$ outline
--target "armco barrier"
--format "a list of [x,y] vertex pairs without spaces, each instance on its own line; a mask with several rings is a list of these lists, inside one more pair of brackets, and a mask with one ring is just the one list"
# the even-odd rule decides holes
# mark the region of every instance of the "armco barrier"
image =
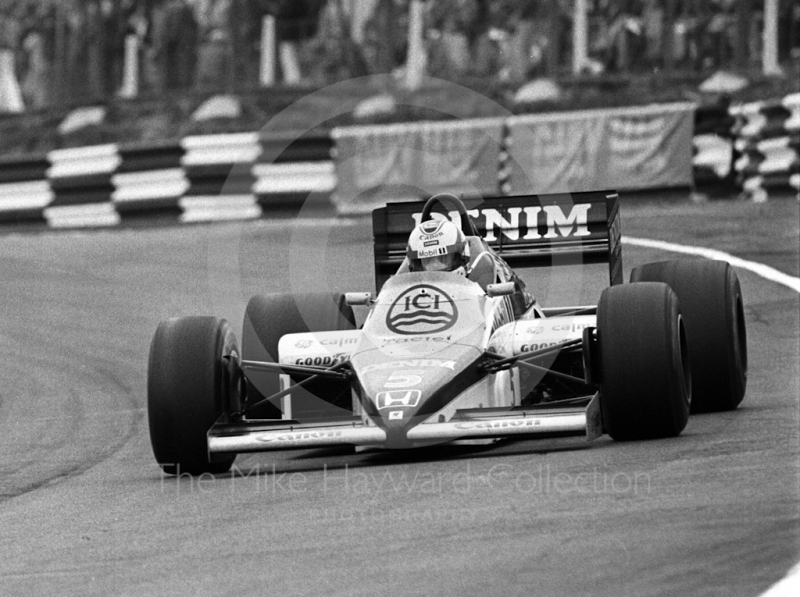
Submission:
[[332,142],[329,136],[309,137],[262,138],[256,133],[185,137],[180,143],[157,143],[145,146],[107,145],[55,150],[47,154],[0,160],[0,223],[42,224],[55,228],[110,227],[152,217],[167,218],[181,223],[260,218],[266,209],[296,207],[306,202],[312,206],[330,207],[330,197],[336,181],[331,155]]
[[747,197],[755,201],[766,201],[771,191],[792,189],[800,193],[800,92],[778,100],[746,104],[732,108],[731,113],[737,118],[733,133],[736,137],[735,146],[740,155],[734,164],[738,183]]
[[262,212],[252,188],[255,179],[250,168],[262,152],[257,133],[239,133],[235,134],[188,137],[182,140],[181,144],[185,152],[182,159],[182,167],[189,181],[189,189],[179,201],[182,211],[181,220],[187,222],[209,221],[227,219],[251,219],[260,217]]
[[43,210],[43,214],[49,226],[56,228],[91,226],[111,226],[119,224],[120,218],[111,201],[111,197],[114,190],[110,179],[122,161],[115,144],[58,150],[48,153],[48,159],[51,165],[47,172],[47,178],[55,197]]
[[693,174],[695,190],[700,193],[709,194],[730,193],[736,187],[736,176],[733,166],[735,158],[733,127],[736,121],[729,111],[726,105],[699,106],[695,112],[693,143]]
[[252,169],[255,179],[253,190],[262,208],[269,206],[296,207],[303,203],[313,207],[326,207],[330,205],[331,196],[335,189],[337,181],[333,159],[333,139],[329,136],[299,137],[275,137],[261,138],[262,153]]
[[47,179],[47,174],[50,164],[45,155],[33,155],[20,158],[0,160],[0,224],[10,221],[20,221],[44,223],[43,209],[54,200],[54,193]]
[[111,179],[111,183],[114,189],[111,199],[115,209],[123,222],[144,217],[161,216],[179,217],[181,213],[179,201],[189,189],[189,183],[181,163],[184,151],[180,145],[173,143],[162,143],[143,146],[123,146],[119,148],[121,162]]

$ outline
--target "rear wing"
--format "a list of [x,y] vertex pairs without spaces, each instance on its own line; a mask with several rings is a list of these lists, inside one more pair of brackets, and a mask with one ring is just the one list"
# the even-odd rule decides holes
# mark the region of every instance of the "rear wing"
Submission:
[[[594,191],[590,192],[538,195],[527,195],[490,198],[465,198],[464,203],[478,232],[503,259],[515,267],[527,267],[595,263],[608,263],[610,284],[618,284],[623,282],[618,195],[612,191]],[[404,258],[409,235],[421,217],[424,201],[399,203],[390,203],[373,211],[373,225],[376,290],[380,291],[383,284],[397,270]],[[450,212],[451,219],[460,226],[457,212]]]

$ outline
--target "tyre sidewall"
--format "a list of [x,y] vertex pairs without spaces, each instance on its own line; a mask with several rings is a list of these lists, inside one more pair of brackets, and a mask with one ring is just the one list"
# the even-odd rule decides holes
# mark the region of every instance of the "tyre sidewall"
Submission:
[[[194,474],[223,472],[230,469],[236,456],[227,456],[210,461],[207,446],[207,432],[225,411],[229,411],[238,400],[238,363],[239,347],[231,327],[223,320],[210,317],[185,317],[165,321],[160,324],[151,344],[148,367],[148,414],[151,442],[156,459],[165,471],[172,474]],[[233,359],[222,359],[230,354]]]
[[601,404],[605,429],[616,440],[647,439],[676,436],[684,429],[688,420],[690,404],[689,366],[685,340],[677,297],[665,284],[647,283],[609,287],[604,291],[599,302],[597,324],[599,359],[601,370]]

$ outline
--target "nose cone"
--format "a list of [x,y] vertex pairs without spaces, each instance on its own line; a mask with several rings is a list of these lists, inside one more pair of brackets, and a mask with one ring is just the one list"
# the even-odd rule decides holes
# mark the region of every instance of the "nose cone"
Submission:
[[422,390],[409,390],[407,391],[380,391],[366,399],[370,404],[372,408],[365,409],[375,423],[386,431],[387,439],[383,447],[394,449],[403,449],[413,447],[412,443],[407,438],[408,430],[424,422],[431,414],[423,411]]
[[406,432],[431,417],[482,375],[475,362],[482,356],[482,342],[485,329],[485,296],[479,286],[452,272],[418,272],[399,275],[387,280],[363,327],[360,343],[351,360],[360,388],[359,396],[365,411],[376,423],[387,431],[389,447],[407,447]]
[[362,405],[374,422],[387,431],[388,440],[387,447],[409,447],[406,437],[407,430],[423,422],[445,406],[466,388],[482,376],[476,364],[482,354],[474,346],[450,345],[432,355],[396,357],[377,351],[370,354],[356,356],[352,361],[360,382]]
[[[425,408],[424,397],[430,397],[422,388],[413,388],[409,389],[380,389],[366,396],[372,408],[368,410],[376,423],[387,431],[387,447],[398,448],[409,447],[406,437],[407,430],[423,422],[430,414],[424,414]],[[416,373],[412,373],[416,377],[420,376]]]

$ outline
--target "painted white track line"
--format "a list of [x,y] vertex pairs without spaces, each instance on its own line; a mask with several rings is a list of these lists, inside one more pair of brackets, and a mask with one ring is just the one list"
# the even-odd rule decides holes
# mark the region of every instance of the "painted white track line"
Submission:
[[[736,257],[721,251],[654,240],[623,236],[621,241],[625,244],[677,253],[695,255],[714,260],[726,261],[734,267],[748,270],[766,279],[785,286],[800,293],[800,279],[760,263],[746,260]],[[789,571],[785,577],[773,585],[758,597],[795,597],[800,594],[800,562]]]
[[626,244],[672,252],[695,255],[714,260],[726,261],[736,268],[748,270],[766,279],[780,284],[800,293],[800,278],[794,277],[761,263],[745,260],[718,250],[684,245],[655,240],[623,236],[621,241]]
[[790,570],[784,578],[775,584],[759,597],[797,597],[800,593],[800,564],[798,564]]

